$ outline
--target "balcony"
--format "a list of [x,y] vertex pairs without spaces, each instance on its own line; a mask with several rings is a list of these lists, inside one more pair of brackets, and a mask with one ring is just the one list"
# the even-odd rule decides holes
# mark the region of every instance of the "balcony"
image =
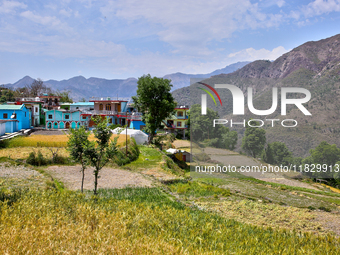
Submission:
[[118,97],[113,96],[111,97],[93,97],[89,98],[90,103],[91,102],[98,101],[128,101],[131,99],[127,97]]
[[108,115],[112,116],[114,115],[118,115],[118,112],[116,111],[100,110],[81,110],[82,115],[83,114],[94,115]]

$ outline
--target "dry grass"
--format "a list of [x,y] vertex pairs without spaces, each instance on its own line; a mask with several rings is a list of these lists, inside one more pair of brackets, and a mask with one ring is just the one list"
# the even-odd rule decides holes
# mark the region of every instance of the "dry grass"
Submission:
[[198,202],[199,205],[217,212],[229,219],[233,219],[240,222],[253,224],[254,225],[265,227],[293,229],[304,232],[308,231],[320,234],[328,233],[330,231],[325,230],[320,223],[313,221],[316,217],[315,212],[305,209],[288,206],[280,206],[282,205],[264,203],[247,200],[243,200],[239,201],[208,202]]
[[[21,147],[20,149],[16,148],[11,148],[1,149],[0,152],[0,157],[5,157],[13,159],[27,159],[30,153],[34,151],[36,152],[40,151],[45,158],[49,158],[53,157],[51,152],[48,148],[44,147],[36,148],[38,147]],[[66,148],[59,148],[58,152],[58,156],[69,157],[69,154]]]
[[175,147],[175,148],[190,147],[190,140],[175,140],[173,143],[173,144]]

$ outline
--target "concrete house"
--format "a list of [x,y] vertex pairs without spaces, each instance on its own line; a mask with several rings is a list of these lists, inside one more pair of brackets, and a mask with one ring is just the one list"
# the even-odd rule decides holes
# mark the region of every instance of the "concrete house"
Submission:
[[45,103],[38,97],[35,97],[31,98],[17,98],[15,104],[18,105],[25,104],[26,108],[28,108],[30,112],[31,119],[30,120],[30,125],[33,126],[38,126],[42,124],[44,124],[44,118],[43,114],[42,105]]
[[[105,119],[105,117],[109,120],[109,124],[116,124],[125,125],[127,117],[126,114],[127,108],[127,104],[128,100],[126,99],[110,97],[100,97],[94,98],[94,97],[89,100],[93,105],[93,109],[91,105],[86,106],[90,106],[90,110],[84,110],[86,109],[81,110],[82,112],[82,116],[87,118],[88,122],[87,126],[90,128],[94,128],[94,123],[91,119],[91,117],[100,116]],[[75,107],[81,107],[80,106]]]
[[85,125],[88,121],[88,117],[86,116],[81,116],[81,112],[80,110],[70,111],[72,110],[59,109],[56,109],[52,110],[47,110],[45,111],[46,123],[46,129],[67,129],[71,128],[75,129],[80,127],[81,125]]
[[[30,112],[23,103],[22,105],[0,105],[0,120],[7,121],[6,127],[8,127],[8,130],[13,132],[20,131],[18,130],[25,129],[30,129],[31,127],[30,123],[31,115],[30,117]],[[11,124],[11,122],[17,122],[17,124]],[[9,128],[11,125],[11,130]],[[12,133],[10,132],[5,132],[8,133]]]
[[169,118],[163,121],[163,123],[164,129],[172,133],[182,131],[183,133],[183,138],[185,138],[185,130],[188,129],[187,123],[188,119],[188,113],[189,107],[187,106],[179,106],[175,108],[175,114],[173,115]]

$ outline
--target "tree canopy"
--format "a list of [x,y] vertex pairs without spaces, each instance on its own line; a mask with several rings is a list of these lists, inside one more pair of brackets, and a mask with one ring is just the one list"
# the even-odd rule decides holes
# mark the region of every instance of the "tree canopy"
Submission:
[[269,143],[265,149],[263,153],[263,159],[266,163],[279,165],[280,164],[287,165],[289,164],[293,161],[292,154],[287,147],[285,143],[276,141],[278,142]]
[[236,131],[230,131],[229,128],[222,125],[216,125],[213,128],[213,123],[214,119],[219,119],[218,113],[208,108],[206,116],[201,114],[201,106],[198,104],[196,104],[191,106],[189,117],[190,119],[189,123],[190,129],[190,136],[194,142],[200,142],[209,139],[208,145],[213,147],[224,148],[231,150],[234,150],[237,143],[238,135]]
[[[256,127],[252,127],[248,125],[248,123],[247,122],[245,133],[242,142],[242,148],[249,154],[253,157],[255,158],[259,156],[262,152],[266,143],[266,137],[265,133],[266,133],[264,129]],[[258,122],[254,121],[253,120],[254,126],[258,126],[259,124]]]
[[137,85],[137,96],[132,97],[135,105],[142,114],[142,121],[146,124],[144,129],[149,135],[149,143],[152,141],[155,133],[158,128],[161,128],[161,124],[165,119],[169,117],[173,114],[176,103],[171,93],[170,92],[172,85],[170,84],[171,80],[155,77],[153,77],[149,74],[143,76],[138,79]]

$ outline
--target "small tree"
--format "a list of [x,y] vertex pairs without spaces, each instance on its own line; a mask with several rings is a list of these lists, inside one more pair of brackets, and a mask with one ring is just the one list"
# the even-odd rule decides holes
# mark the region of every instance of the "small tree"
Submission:
[[161,123],[173,113],[176,103],[171,93],[170,92],[172,85],[170,84],[170,80],[156,77],[152,77],[148,74],[143,76],[138,79],[137,96],[132,97],[135,105],[142,113],[142,120],[145,124],[145,130],[149,135],[148,143],[150,144],[153,140],[154,135],[157,129],[161,127]]
[[[266,142],[265,130],[261,128],[256,127],[252,127],[247,124],[244,136],[242,142],[242,148],[253,157],[255,158],[262,153],[263,150]],[[254,126],[258,126],[259,124],[258,122],[254,121],[252,121]]]
[[80,162],[81,164],[82,179],[81,188],[81,192],[83,192],[84,179],[85,175],[85,169],[89,162],[86,156],[86,152],[89,146],[89,142],[88,138],[90,133],[85,130],[84,126],[82,126],[78,129],[70,129],[71,134],[68,141],[68,150],[70,153],[71,158],[75,160],[76,162]]
[[114,141],[110,139],[112,135],[110,128],[108,126],[108,119],[106,118],[102,119],[101,117],[97,116],[96,118],[92,118],[95,124],[94,134],[96,139],[96,141],[89,142],[89,144],[86,150],[86,154],[90,163],[94,168],[94,175],[95,179],[94,184],[94,195],[97,195],[97,189],[99,174],[100,170],[110,161],[117,152],[117,148],[116,145],[118,136]]

